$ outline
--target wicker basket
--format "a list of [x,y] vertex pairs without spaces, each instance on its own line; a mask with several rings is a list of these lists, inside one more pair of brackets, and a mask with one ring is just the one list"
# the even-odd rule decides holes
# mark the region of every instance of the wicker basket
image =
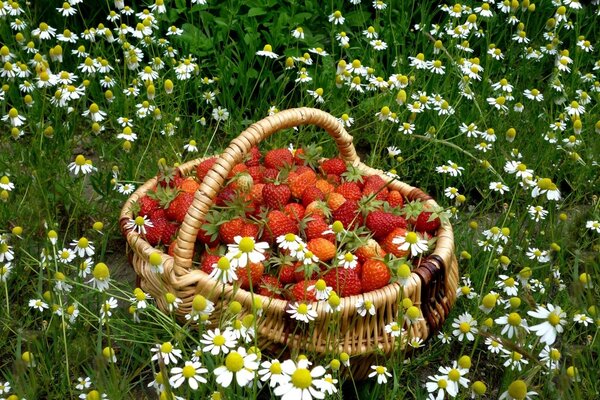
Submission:
[[[299,125],[314,124],[324,129],[335,140],[342,159],[369,175],[379,175],[389,182],[389,187],[399,191],[409,200],[421,200],[435,206],[435,201],[421,190],[390,178],[381,171],[371,168],[360,162],[352,143],[352,138],[334,117],[318,109],[298,108],[283,111],[252,124],[235,139],[222,154],[199,188],[177,235],[177,246],[173,257],[154,248],[140,235],[124,226],[132,218],[131,205],[157,184],[155,177],[137,189],[126,202],[120,215],[120,226],[133,253],[130,259],[139,278],[141,287],[155,298],[160,309],[166,310],[165,293],[171,292],[184,301],[176,312],[179,319],[191,310],[192,299],[199,293],[216,303],[216,309],[210,320],[218,320],[221,310],[229,301],[238,300],[244,307],[245,312],[250,312],[255,298],[259,298],[265,311],[257,323],[257,335],[259,346],[263,351],[268,349],[280,352],[290,350],[322,353],[327,352],[346,352],[352,357],[350,371],[355,379],[364,379],[376,357],[389,354],[394,350],[395,342],[384,330],[385,325],[397,319],[400,284],[392,284],[375,291],[341,299],[343,308],[338,323],[339,331],[334,339],[325,334],[334,317],[326,312],[321,304],[314,303],[318,316],[312,329],[303,333],[286,313],[287,301],[260,296],[228,285],[222,290],[214,290],[215,284],[205,273],[192,267],[192,258],[197,235],[205,217],[230,171],[236,164],[241,162],[250,149],[275,132]],[[450,224],[446,223],[439,228],[436,248],[413,272],[408,284],[403,287],[404,293],[422,312],[424,319],[409,327],[411,336],[424,339],[439,328],[446,318],[455,299],[458,277],[457,261],[454,255],[453,231]],[[359,317],[356,310],[356,302],[361,298],[372,301],[376,308],[376,316]],[[162,275],[152,272],[148,261],[150,254],[158,251],[162,255],[164,270]],[[198,159],[179,166],[183,175],[190,174],[202,160]]]

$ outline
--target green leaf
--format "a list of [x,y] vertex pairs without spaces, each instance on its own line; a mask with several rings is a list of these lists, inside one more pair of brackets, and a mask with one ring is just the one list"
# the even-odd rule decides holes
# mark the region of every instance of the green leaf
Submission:
[[253,17],[267,14],[267,11],[261,8],[255,7],[253,7],[249,9],[247,16],[249,17]]

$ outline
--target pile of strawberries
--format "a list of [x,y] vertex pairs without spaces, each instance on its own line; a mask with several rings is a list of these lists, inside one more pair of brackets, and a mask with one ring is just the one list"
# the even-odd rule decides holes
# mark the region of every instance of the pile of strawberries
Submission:
[[[262,154],[258,148],[253,148],[245,161],[235,166],[217,197],[198,234],[194,261],[205,273],[210,273],[236,236],[247,237],[270,244],[265,261],[237,269],[238,283],[245,290],[251,289],[262,295],[300,301],[315,301],[315,291],[306,289],[321,279],[341,297],[354,295],[378,289],[392,282],[399,265],[412,262],[409,252],[400,250],[393,240],[412,230],[433,243],[441,219],[435,213],[424,211],[421,202],[406,202],[401,193],[390,188],[379,175],[365,176],[356,168],[339,158],[322,159],[319,148],[310,146],[293,152],[288,149],[274,149]],[[173,255],[177,230],[185,216],[200,183],[218,159],[214,157],[203,160],[197,167],[195,176],[183,177],[177,168],[161,168],[156,187],[138,200],[133,216],[145,216],[153,225],[146,227],[145,239],[153,246],[165,246]],[[307,265],[278,247],[277,237],[295,234],[319,261],[313,265]]]

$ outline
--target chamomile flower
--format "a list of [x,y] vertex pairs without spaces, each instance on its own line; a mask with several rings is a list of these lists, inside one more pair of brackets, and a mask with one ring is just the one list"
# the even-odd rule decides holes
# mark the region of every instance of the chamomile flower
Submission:
[[452,326],[455,330],[453,331],[453,335],[457,337],[459,341],[463,341],[465,339],[468,341],[474,341],[475,336],[473,335],[477,333],[477,321],[469,313],[465,312],[453,321]]
[[256,52],[256,55],[262,56],[270,58],[275,59],[278,57],[278,54],[274,53],[271,45],[270,44],[266,44],[263,49]]
[[376,308],[372,301],[361,298],[361,299],[357,300],[356,305],[357,313],[362,317],[366,317],[367,313],[373,317],[376,313]]
[[145,216],[139,215],[135,219],[131,218],[129,220],[125,225],[125,229],[130,229],[140,234],[145,235],[146,233],[146,228],[154,227],[154,225],[150,219]]
[[304,31],[302,27],[298,27],[291,31],[292,36],[297,39],[304,39]]
[[527,384],[522,380],[515,380],[509,385],[507,390],[500,395],[499,400],[531,400],[532,396],[537,396],[537,393],[534,391],[528,391]]
[[378,385],[379,384],[385,384],[388,382],[388,378],[392,378],[392,374],[388,371],[387,367],[379,365],[374,365],[370,367],[373,371],[369,373],[368,377],[371,378],[376,377]]
[[63,249],[57,252],[57,259],[60,263],[67,264],[71,262],[76,256],[76,253],[70,249],[66,248],[63,248]]
[[484,342],[487,347],[488,351],[493,354],[500,354],[500,352],[504,350],[504,347],[501,342],[500,342],[494,338],[490,337],[487,337]]
[[516,351],[504,351],[504,353],[500,355],[507,360],[503,364],[504,367],[508,367],[513,370],[521,371],[524,364],[525,366],[530,362],[522,356],[524,355]]
[[253,380],[259,367],[256,354],[252,353],[247,353],[246,349],[242,347],[238,347],[238,349],[230,352],[225,358],[224,365],[218,367],[214,370],[214,374],[216,377],[216,383],[225,388],[229,387],[234,378],[238,386],[243,387],[247,386],[252,383]]
[[355,269],[357,265],[358,261],[358,258],[351,253],[347,252],[343,254],[339,254],[337,258],[338,260],[338,265],[341,266],[346,269]]
[[591,318],[587,315],[582,313],[578,313],[573,316],[573,322],[584,325],[586,327],[594,322],[592,318]]
[[527,253],[526,251],[526,256],[530,259],[535,260],[541,263],[545,263],[550,261],[550,257],[548,251],[546,250],[540,250],[539,248],[535,247],[529,247]]
[[182,355],[182,350],[178,349],[173,346],[171,342],[164,342],[161,344],[157,344],[150,349],[153,354],[151,360],[164,363],[166,365],[172,364],[176,364]]
[[108,289],[110,285],[110,271],[107,265],[101,262],[96,264],[93,270],[92,275],[92,279],[87,283],[91,283],[93,287],[102,292]]
[[230,261],[234,268],[243,268],[252,263],[259,263],[265,259],[264,251],[270,247],[267,242],[255,242],[254,238],[250,237],[234,236],[234,244],[228,244],[228,251],[226,256]]
[[489,187],[489,189],[495,192],[500,192],[498,193],[503,194],[511,190],[505,185],[501,182],[490,182]]
[[207,299],[203,295],[197,294],[193,299],[192,303],[192,307],[189,313],[185,315],[186,320],[197,321],[204,317],[208,317],[214,311],[215,307],[213,302]]
[[531,219],[537,222],[541,221],[539,220],[544,220],[549,211],[545,210],[542,206],[535,206],[529,205],[527,210],[529,214]]
[[230,327],[228,327],[222,333],[218,327],[214,330],[209,330],[202,335],[201,343],[205,345],[202,349],[202,351],[208,353],[209,351],[212,355],[227,354],[236,347],[236,340]]
[[319,301],[323,301],[328,299],[332,290],[332,287],[328,286],[323,279],[318,279],[314,285],[309,285],[307,288],[307,293],[314,290],[316,299]]
[[274,389],[274,394],[281,397],[282,400],[293,400],[297,399],[310,400],[314,398],[321,399],[325,397],[324,388],[330,388],[330,385],[322,379],[326,372],[325,368],[321,366],[317,366],[310,368],[311,363],[305,358],[300,358],[296,363],[292,360],[287,360],[280,364],[282,372],[286,378],[279,386]]
[[406,335],[406,332],[398,322],[394,321],[392,321],[384,327],[385,332],[387,333],[394,338],[403,337]]
[[283,373],[281,361],[274,359],[272,360],[267,360],[263,361],[260,366],[262,368],[258,370],[258,374],[262,382],[269,381],[269,385],[272,389],[286,383],[289,379],[289,377]]
[[193,390],[197,390],[200,383],[207,384],[207,379],[203,375],[207,373],[208,369],[202,367],[201,361],[186,361],[183,367],[177,367],[171,368],[170,372],[172,376],[168,379],[170,384],[173,388],[178,388],[187,380],[189,387]]
[[423,253],[427,252],[429,248],[427,240],[423,239],[417,232],[408,231],[404,236],[397,236],[393,238],[392,242],[394,245],[398,245],[398,250],[404,252],[409,252],[413,258]]
[[6,175],[5,175],[0,178],[0,189],[6,190],[10,192],[10,191],[14,190],[15,186],[14,183],[11,182],[9,177]]
[[562,310],[560,306],[553,306],[551,303],[546,306],[539,306],[535,311],[528,311],[528,315],[538,319],[546,320],[538,325],[530,326],[529,329],[534,332],[540,337],[540,341],[548,345],[552,345],[555,341],[558,334],[564,331],[563,325],[566,324],[566,313]]
[[340,25],[344,23],[345,19],[342,14],[341,11],[337,10],[330,14],[328,18],[329,22],[331,22],[335,25]]
[[586,222],[586,229],[587,229],[600,233],[600,221],[596,220],[589,220],[587,221]]
[[112,310],[118,307],[118,301],[112,296],[108,299],[101,305],[100,310],[100,318],[103,325],[112,315]]
[[30,308],[37,309],[38,311],[43,312],[44,310],[49,308],[48,304],[43,301],[44,300],[38,299],[30,299],[28,304]]
[[212,114],[213,119],[214,119],[218,122],[222,122],[227,121],[229,117],[229,113],[227,109],[220,106],[216,107],[218,108],[213,109]]
[[70,245],[74,247],[73,249],[76,254],[80,257],[84,258],[85,257],[92,257],[95,253],[95,249],[93,243],[89,241],[86,237],[81,237],[80,239],[72,241]]
[[313,309],[311,304],[301,303],[296,302],[289,305],[289,307],[286,311],[289,313],[291,318],[303,322],[308,323],[314,320],[317,316],[317,312]]
[[545,194],[547,199],[551,201],[556,201],[560,200],[561,196],[560,192],[556,184],[555,184],[548,178],[541,178],[537,180],[537,181],[532,191],[532,197],[535,198]]
[[213,267],[213,268],[209,275],[210,278],[225,284],[230,284],[237,281],[238,277],[236,272],[238,267],[232,263],[228,257],[222,256],[218,261]]
[[94,171],[93,165],[90,160],[87,160],[84,156],[80,154],[80,155],[76,156],[75,160],[68,165],[68,169],[76,176],[80,174],[86,175]]
[[493,321],[499,325],[503,325],[501,335],[506,335],[510,340],[514,336],[518,336],[520,332],[529,332],[527,321],[521,317],[519,313],[515,312],[499,317]]

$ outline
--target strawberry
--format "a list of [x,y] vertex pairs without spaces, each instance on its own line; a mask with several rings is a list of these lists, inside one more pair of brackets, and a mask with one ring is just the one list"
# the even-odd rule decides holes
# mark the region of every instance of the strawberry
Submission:
[[200,186],[200,184],[192,177],[188,177],[183,180],[179,185],[179,189],[185,192],[193,194],[197,191]]
[[264,159],[264,165],[268,168],[273,168],[278,170],[288,165],[292,165],[294,162],[292,153],[287,149],[275,149],[267,152]]
[[206,230],[201,227],[198,231],[197,238],[197,240],[211,248],[214,247],[218,244],[218,238],[214,240],[212,240],[212,235],[208,234]]
[[307,290],[308,286],[314,286],[317,280],[304,280],[297,283],[292,287],[290,292],[292,299],[299,302],[312,302],[317,301],[315,289]]
[[362,283],[356,270],[352,269],[346,269],[342,267],[338,267],[330,270],[325,274],[323,276],[323,280],[337,293],[342,297],[346,297],[362,293]]
[[336,187],[335,192],[341,194],[348,200],[358,200],[362,197],[362,193],[360,187],[356,183],[352,182],[345,182]]
[[390,190],[389,193],[387,200],[390,206],[400,208],[404,205],[404,200],[402,195],[399,191],[395,190]]
[[305,154],[305,150],[301,148],[297,149],[296,149],[293,156],[294,158],[294,164],[300,166],[305,165],[305,158],[304,160]]
[[163,218],[157,218],[159,219],[151,220],[153,227],[146,226],[146,232],[145,237],[148,242],[151,246],[156,246],[161,243],[164,231],[166,230],[169,223],[167,219]]
[[333,211],[337,210],[346,200],[343,195],[333,192],[335,193],[330,193],[328,197],[327,198],[327,204],[330,210]]
[[259,226],[253,223],[247,222],[245,222],[240,232],[240,236],[245,237],[251,237],[257,240],[259,231]]
[[315,172],[311,169],[307,167],[303,167],[308,170],[302,172],[299,168],[296,172],[290,172],[287,179],[287,184],[289,185],[293,198],[300,199],[304,192],[307,188],[312,186],[316,183],[317,177]]
[[337,158],[325,159],[321,164],[321,169],[326,176],[330,174],[335,175],[339,177],[342,173],[346,172],[346,164],[341,158]]
[[315,183],[315,187],[316,187],[322,191],[324,195],[328,195],[333,192],[334,192],[335,188],[334,185],[333,185],[326,180],[324,179],[318,179]]
[[269,242],[273,242],[277,237],[289,233],[298,234],[298,224],[291,218],[281,211],[277,210],[271,210],[267,215],[265,228],[263,232],[263,238]]
[[324,195],[322,191],[316,187],[314,186],[310,186],[306,188],[302,194],[302,204],[306,207],[311,203],[314,201],[319,200],[324,200]]
[[201,259],[201,270],[207,274],[210,274],[213,270],[215,265],[219,260],[221,257],[218,255],[216,255],[208,253],[204,253],[204,254]]
[[243,172],[247,171],[248,167],[244,164],[236,164],[229,173],[228,176],[229,180],[230,179]]
[[259,166],[262,155],[258,147],[254,146],[250,148],[250,151],[248,157],[248,158],[245,163],[249,168]]
[[185,192],[181,192],[175,198],[169,205],[166,211],[167,218],[171,220],[176,221],[180,223],[182,222],[188,210],[194,199],[194,195],[190,193]]
[[261,263],[250,263],[245,267],[237,269],[236,273],[238,277],[238,281],[242,289],[248,290],[252,289],[257,290],[264,272],[264,265]]
[[327,216],[331,214],[327,205],[324,201],[317,200],[308,204],[305,211],[307,215],[310,215],[314,217],[319,216],[317,217],[327,218]]
[[158,183],[162,188],[167,187],[174,188],[179,186],[181,181],[184,179],[181,175],[181,171],[177,168],[169,167],[163,164],[159,164],[160,171],[157,175],[157,179]]
[[354,200],[347,200],[332,213],[332,220],[339,220],[343,224],[344,228],[349,229],[354,226],[361,225],[362,223],[362,216],[359,210],[358,202]]
[[372,239],[368,239],[366,243],[357,249],[354,254],[362,265],[365,261],[372,258],[382,258],[385,256],[386,252],[382,249],[380,245],[376,240]]
[[290,200],[291,194],[290,188],[286,184],[282,184],[266,183],[263,189],[262,193],[263,201],[267,207],[274,209],[280,209],[284,207]]
[[295,268],[293,265],[285,264],[280,266],[278,277],[279,282],[284,285],[295,282]]
[[177,243],[176,240],[174,240],[169,244],[168,249],[168,255],[171,255],[169,256],[174,257],[175,250],[177,246],[176,243]]
[[398,249],[398,244],[393,244],[393,239],[398,236],[405,236],[407,229],[399,227],[391,231],[381,243],[382,248],[387,252],[392,254],[397,257],[404,257],[408,255],[410,251],[402,251]]
[[227,185],[219,192],[215,201],[215,204],[220,207],[226,206],[229,203],[233,202],[234,200],[237,196],[237,194],[235,190],[232,185]]
[[159,204],[158,200],[154,199],[147,194],[147,195],[142,196],[137,202],[139,206],[139,215],[143,216],[147,216],[148,215],[153,211],[160,208],[160,204]]
[[279,299],[283,299],[281,293],[283,288],[281,284],[277,278],[271,275],[263,275],[260,282],[259,290],[258,294],[269,297]]
[[415,230],[421,232],[426,232],[433,233],[441,226],[441,222],[439,217],[435,216],[432,217],[432,213],[430,212],[422,211],[418,216],[416,221],[414,225]]
[[264,169],[263,174],[262,183],[266,183],[275,181],[279,175],[279,171],[277,169],[271,168],[268,168]]
[[323,262],[327,262],[331,260],[335,257],[337,248],[332,242],[324,238],[320,237],[319,238],[315,238],[308,241],[307,247],[319,260]]
[[406,228],[407,224],[405,219],[403,217],[382,211],[371,211],[366,218],[366,225],[373,233],[374,238],[378,240],[382,240],[396,227]]
[[293,220],[298,222],[303,219],[306,212],[305,208],[300,204],[298,203],[290,203],[285,206],[283,211],[287,215]]
[[167,219],[166,212],[166,210],[162,208],[157,208],[159,209],[152,210],[148,215],[148,216],[151,220],[160,219]]
[[226,244],[230,244],[234,243],[234,236],[241,236],[242,230],[244,227],[244,221],[240,218],[235,218],[231,220],[224,223],[219,226],[219,236],[222,243]]
[[297,262],[294,267],[295,269],[294,274],[295,280],[296,282],[300,282],[306,279],[318,279],[319,271],[319,269],[313,267],[310,276],[306,276],[309,272],[308,267],[303,266],[302,262]]
[[161,242],[164,243],[170,243],[175,236],[180,225],[181,224],[174,223],[170,223],[168,222],[165,226],[161,236]]
[[362,191],[362,195],[370,195],[375,194],[375,199],[377,200],[384,201],[388,198],[389,192],[388,188],[386,186],[386,182],[378,175],[372,175],[365,178],[365,182]]
[[196,173],[197,179],[201,182],[217,161],[218,157],[211,157],[209,158],[204,160],[199,163],[196,168]]
[[262,191],[264,188],[265,184],[261,183],[255,183],[252,188],[250,192],[250,196],[256,204],[263,204],[263,200]]
[[254,183],[256,184],[261,183],[263,178],[265,169],[264,166],[259,165],[257,166],[250,166],[247,171],[247,172],[252,178]]
[[362,286],[363,292],[367,292],[376,290],[387,285],[391,278],[391,272],[387,265],[382,261],[373,259],[369,259],[362,265]]
[[304,232],[306,236],[306,240],[310,241],[317,238],[324,238],[331,242],[335,242],[335,235],[329,234],[323,235],[323,232],[329,229],[329,225],[327,223],[323,218],[313,215],[312,219],[306,223],[306,228],[305,226]]

